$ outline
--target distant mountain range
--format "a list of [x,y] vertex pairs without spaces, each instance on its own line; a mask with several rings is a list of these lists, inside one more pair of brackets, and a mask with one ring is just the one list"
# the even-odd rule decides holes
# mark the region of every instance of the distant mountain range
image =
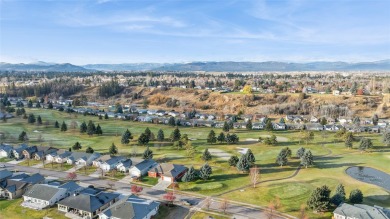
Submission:
[[272,61],[266,62],[202,62],[180,63],[141,63],[119,64],[91,64],[79,66],[68,63],[60,64],[53,63],[39,62],[28,64],[13,64],[1,62],[0,65],[0,71],[34,71],[57,72],[83,72],[106,71],[204,71],[208,72],[213,71],[241,72],[246,71],[334,71],[366,71],[381,70],[390,71],[390,59],[373,62],[360,62],[356,63],[340,62],[317,62],[299,63],[277,62]]

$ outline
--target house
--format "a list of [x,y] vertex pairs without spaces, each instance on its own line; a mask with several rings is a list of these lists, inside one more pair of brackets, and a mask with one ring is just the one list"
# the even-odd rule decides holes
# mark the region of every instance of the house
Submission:
[[313,115],[310,119],[310,122],[313,123],[317,123],[321,120],[320,119],[314,116]]
[[187,168],[185,166],[181,165],[166,163],[162,163],[149,170],[148,172],[148,176],[151,177],[158,178],[156,177],[161,177],[161,179],[165,181],[174,182],[179,179],[184,175],[187,170]]
[[0,144],[0,158],[10,158],[12,155],[13,147],[10,145],[4,144]]
[[101,167],[99,166],[108,160],[111,159],[111,155],[104,155],[102,156],[97,159],[93,161],[92,160],[92,165],[96,167]]
[[67,197],[67,190],[54,185],[44,184],[36,184],[31,187],[23,196],[23,200],[22,206],[38,210],[44,209],[44,208],[52,206],[58,202],[66,197]]
[[28,147],[22,151],[23,157],[26,159],[31,159],[33,156],[38,150],[37,146],[30,146]]
[[303,122],[304,118],[302,116],[294,115],[286,115],[285,120],[288,122],[300,123]]
[[340,95],[341,91],[340,93],[340,90],[334,90],[333,89],[332,94],[336,96]]
[[343,203],[337,207],[333,212],[333,218],[336,219],[389,219],[390,217],[390,209],[388,209],[378,206],[370,206],[362,204],[356,204],[352,205],[345,203]]
[[33,159],[38,160],[43,160],[41,159],[45,160],[46,159],[46,155],[51,154],[58,151],[58,149],[57,148],[49,147],[38,147],[38,151],[33,155]]
[[337,131],[343,128],[343,126],[339,125],[331,124],[333,125],[324,125],[324,130],[329,131]]
[[87,189],[80,192],[80,194],[70,196],[58,202],[58,211],[65,212],[67,217],[74,218],[97,218],[98,214],[118,201],[120,194],[104,192],[98,190],[90,191],[94,189]]
[[253,117],[253,121],[261,122],[262,123],[266,123],[266,122],[268,118],[266,115],[259,114],[255,114]]
[[286,130],[286,124],[284,123],[272,123],[274,131],[275,130]]
[[343,125],[344,124],[348,124],[352,123],[352,119],[348,117],[339,117],[338,119],[339,123]]
[[22,159],[23,157],[23,150],[27,149],[29,147],[25,144],[23,144],[19,146],[18,147],[13,149],[12,154],[12,156],[16,159]]
[[92,165],[92,162],[100,157],[100,154],[95,152],[95,153],[76,152],[73,152],[67,159],[67,163],[72,165],[75,164],[79,166],[88,166]]
[[132,159],[127,159],[123,161],[122,161],[118,164],[116,168],[117,168],[117,170],[123,173],[127,173],[132,166],[137,165],[137,164],[142,162],[143,160],[144,162],[144,159],[136,158],[130,158]]
[[37,173],[30,176],[26,174],[21,174],[14,176],[16,177],[11,177],[5,180],[0,183],[0,197],[2,197],[8,199],[13,199],[21,197],[30,187],[36,184],[42,183],[44,181],[44,177],[41,175]]
[[54,161],[57,163],[63,163],[67,161],[68,157],[70,157],[72,154],[73,153],[69,151],[65,151],[62,153],[56,155],[58,156],[55,156]]
[[156,215],[159,209],[160,203],[152,200],[144,199],[134,195],[130,195],[132,196],[127,196],[111,206],[99,214],[99,219],[149,219]]
[[47,151],[47,154],[45,156],[45,160],[48,162],[55,162],[56,160],[57,155],[61,154],[65,152],[67,152],[63,149],[58,149],[60,150]]
[[8,178],[12,176],[12,172],[8,171],[10,170],[5,169],[4,170],[0,170],[0,182],[2,182],[2,181],[7,179]]
[[144,160],[141,162],[135,165],[129,169],[129,172],[130,176],[136,178],[146,174],[151,169],[157,165],[157,164],[154,160],[150,159],[146,160]]
[[252,129],[255,130],[261,130],[265,128],[265,124],[264,123],[260,123],[256,122],[258,123],[253,123],[252,125]]
[[237,129],[244,128],[245,130],[247,123],[245,122],[235,122],[233,125],[234,128]]
[[99,166],[102,170],[107,171],[109,171],[115,169],[120,162],[125,160],[125,157],[119,156],[115,156],[105,161],[101,164]]
[[324,130],[324,126],[319,123],[309,123],[311,124],[306,124],[306,130],[313,131],[320,131]]

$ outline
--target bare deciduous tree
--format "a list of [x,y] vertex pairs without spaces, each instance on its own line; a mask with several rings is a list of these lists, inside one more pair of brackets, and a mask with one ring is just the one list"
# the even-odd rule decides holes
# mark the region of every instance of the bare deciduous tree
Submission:
[[220,209],[224,212],[222,213],[226,213],[226,211],[228,207],[228,200],[227,199],[223,199],[220,204]]
[[252,182],[254,189],[256,186],[256,185],[260,179],[260,168],[259,168],[256,166],[252,168],[250,168],[250,175],[249,173],[251,184]]

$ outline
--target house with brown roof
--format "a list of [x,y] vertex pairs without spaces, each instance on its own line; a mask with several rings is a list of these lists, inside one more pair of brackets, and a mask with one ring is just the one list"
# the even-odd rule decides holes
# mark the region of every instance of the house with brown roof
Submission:
[[149,170],[148,172],[148,176],[151,177],[158,178],[156,177],[161,177],[162,180],[167,181],[174,182],[179,179],[184,175],[187,170],[187,168],[185,166],[181,165],[166,163],[162,163]]

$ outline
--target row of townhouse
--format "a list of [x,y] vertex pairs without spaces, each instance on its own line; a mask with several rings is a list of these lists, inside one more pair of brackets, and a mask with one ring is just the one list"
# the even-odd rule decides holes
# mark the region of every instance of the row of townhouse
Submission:
[[29,175],[25,173],[14,173],[5,169],[0,171],[0,198],[10,199],[23,198],[22,207],[38,210],[49,208],[57,205],[57,210],[66,214],[64,215],[71,218],[100,219],[126,219],[130,218],[149,219],[156,215],[159,209],[160,203],[155,201],[141,198],[135,195],[131,195],[121,196],[121,194],[113,192],[107,192],[102,189],[95,188],[92,186],[86,188],[79,185],[73,181],[61,182],[63,181],[53,181],[45,179],[42,175],[38,174]]

